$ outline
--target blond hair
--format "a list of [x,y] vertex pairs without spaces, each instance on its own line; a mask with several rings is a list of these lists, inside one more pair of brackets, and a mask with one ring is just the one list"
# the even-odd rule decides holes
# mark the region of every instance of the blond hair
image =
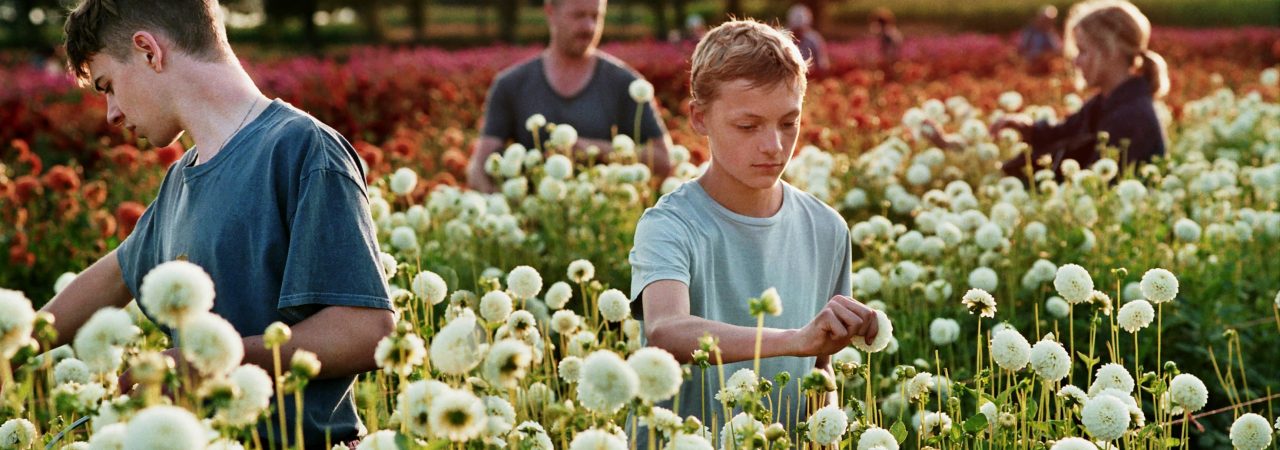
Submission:
[[1118,0],[1091,0],[1072,6],[1066,23],[1064,45],[1067,57],[1074,58],[1078,53],[1077,34],[1081,34],[1110,54],[1120,54],[1133,59],[1132,67],[1136,67],[1152,87],[1152,96],[1159,98],[1168,93],[1169,85],[1166,63],[1160,55],[1148,48],[1151,31],[1150,21],[1138,8],[1128,1]]
[[715,100],[720,85],[732,81],[742,79],[750,82],[751,87],[771,86],[781,83],[793,88],[802,94],[806,88],[807,65],[790,32],[749,19],[728,21],[709,31],[696,46],[692,58],[690,83],[693,100],[706,105]]

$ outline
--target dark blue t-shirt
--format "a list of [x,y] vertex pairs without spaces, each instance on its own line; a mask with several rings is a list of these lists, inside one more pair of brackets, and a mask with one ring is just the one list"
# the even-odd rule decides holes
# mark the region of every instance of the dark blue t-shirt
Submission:
[[[336,131],[283,101],[276,100],[228,141],[224,149],[204,164],[194,165],[198,149],[194,147],[169,168],[156,199],[145,211],[131,235],[121,244],[117,252],[125,283],[136,298],[143,277],[156,265],[183,257],[211,274],[217,292],[212,310],[230,322],[243,337],[261,335],[268,325],[278,320],[292,326],[329,305],[392,309],[378,258],[379,250],[370,213],[363,173],[353,147]],[[327,429],[334,442],[354,438],[366,432],[353,403],[354,376],[310,381],[304,395],[304,433],[309,444],[324,444]],[[294,408],[288,407],[286,416],[293,430]]]

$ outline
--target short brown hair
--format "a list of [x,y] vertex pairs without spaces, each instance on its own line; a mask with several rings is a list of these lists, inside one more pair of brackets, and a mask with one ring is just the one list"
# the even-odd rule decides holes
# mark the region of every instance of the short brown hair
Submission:
[[78,80],[85,81],[89,78],[88,64],[92,57],[102,51],[121,61],[128,56],[132,36],[136,31],[145,30],[160,34],[171,41],[177,49],[201,59],[211,61],[225,59],[229,53],[223,50],[228,46],[224,27],[218,17],[217,0],[84,0],[68,16],[64,26],[66,51],[70,68]]
[[749,19],[728,21],[709,31],[696,46],[692,59],[691,70],[691,91],[694,101],[708,103],[715,99],[720,84],[739,79],[748,80],[753,88],[783,83],[798,90],[802,95],[806,88],[807,65],[789,31],[781,30]]

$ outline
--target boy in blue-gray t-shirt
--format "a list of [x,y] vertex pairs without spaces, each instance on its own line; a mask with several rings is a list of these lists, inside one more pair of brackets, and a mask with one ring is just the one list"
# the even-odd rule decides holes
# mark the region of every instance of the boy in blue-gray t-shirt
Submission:
[[[161,263],[182,258],[203,268],[214,281],[216,293],[212,312],[228,320],[243,337],[244,362],[272,371],[272,353],[263,344],[262,333],[276,320],[292,326],[292,339],[279,350],[285,362],[300,348],[316,354],[322,366],[303,392],[303,418],[294,417],[294,408],[286,408],[288,444],[299,445],[292,432],[300,419],[306,448],[328,448],[325,443],[350,441],[366,433],[354,407],[352,391],[356,374],[373,369],[375,344],[394,329],[394,317],[378,257],[379,252],[368,204],[364,175],[353,147],[333,129],[284,102],[265,98],[235,59],[213,1],[84,0],[67,18],[67,54],[76,77],[106,95],[108,121],[158,145],[170,144],[186,131],[196,144],[168,170],[157,197],[121,246],[91,265],[43,309],[56,317],[57,346],[70,341],[88,318],[103,307],[122,307],[137,296],[144,275]],[[178,362],[184,359],[174,348],[164,352]],[[273,416],[262,423],[278,424]],[[283,441],[278,430],[270,437]]]
[[[776,418],[787,427],[807,415],[804,399],[795,397],[797,380],[815,368],[828,369],[829,357],[856,339],[870,340],[877,334],[875,312],[849,297],[851,289],[851,242],[845,221],[832,208],[780,180],[796,145],[806,80],[806,66],[790,35],[755,21],[730,21],[709,32],[699,43],[693,54],[691,76],[693,129],[708,139],[712,160],[705,174],[673,191],[644,213],[638,224],[631,253],[633,301],[639,301],[648,344],[665,349],[686,364],[704,332],[718,338],[726,378],[740,368],[751,368],[756,341],[756,320],[750,313],[747,300],[775,287],[781,299],[782,315],[766,317],[761,349],[760,378],[771,379],[779,371],[789,371],[792,381],[786,386],[775,386],[772,402],[790,413],[775,410]],[[678,414],[700,416],[704,424],[724,423],[716,393],[720,390],[718,369],[703,371],[695,365],[692,380],[682,385]]]

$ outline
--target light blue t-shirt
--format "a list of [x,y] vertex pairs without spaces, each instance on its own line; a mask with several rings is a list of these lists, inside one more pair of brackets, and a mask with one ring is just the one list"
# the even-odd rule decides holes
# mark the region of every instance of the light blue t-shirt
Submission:
[[[713,200],[697,181],[683,184],[645,212],[638,223],[630,258],[632,269],[631,298],[638,318],[643,319],[642,291],[656,280],[676,280],[689,287],[691,314],[710,320],[755,328],[757,320],[749,314],[747,301],[773,286],[782,298],[782,315],[765,317],[765,327],[793,330],[807,325],[834,295],[851,295],[851,247],[848,227],[841,216],[818,199],[783,182],[783,201],[780,210],[771,217],[759,218],[736,214]],[[789,372],[792,380],[785,386],[774,385],[773,405],[791,405],[775,410],[777,420],[788,426],[805,415],[797,393],[798,380],[808,374],[816,364],[813,357],[778,357],[761,360],[760,377],[772,380],[781,371]],[[699,416],[706,425],[713,423],[711,415],[722,416],[715,394],[720,388],[718,371],[713,364],[705,373],[694,364],[691,377],[682,384],[678,414]],[[737,370],[752,367],[752,360],[724,365],[725,381]],[[723,424],[723,416],[713,422]]]
[[[216,295],[212,310],[232,324],[243,337],[259,335],[275,320],[294,326],[329,305],[392,309],[378,256],[379,250],[369,209],[364,176],[354,149],[340,134],[309,115],[277,99],[229,140],[223,149],[204,164],[194,165],[199,148],[193,148],[169,168],[158,194],[116,253],[125,283],[136,298],[144,276],[157,265],[180,258],[201,266],[214,280]],[[353,440],[366,431],[357,415],[353,395],[354,376],[310,380],[304,392],[303,429],[308,448],[323,447],[327,436],[334,442]],[[295,407],[285,408],[289,431],[294,429]],[[275,416],[261,425],[279,424]],[[349,323],[354,328],[365,324]]]

